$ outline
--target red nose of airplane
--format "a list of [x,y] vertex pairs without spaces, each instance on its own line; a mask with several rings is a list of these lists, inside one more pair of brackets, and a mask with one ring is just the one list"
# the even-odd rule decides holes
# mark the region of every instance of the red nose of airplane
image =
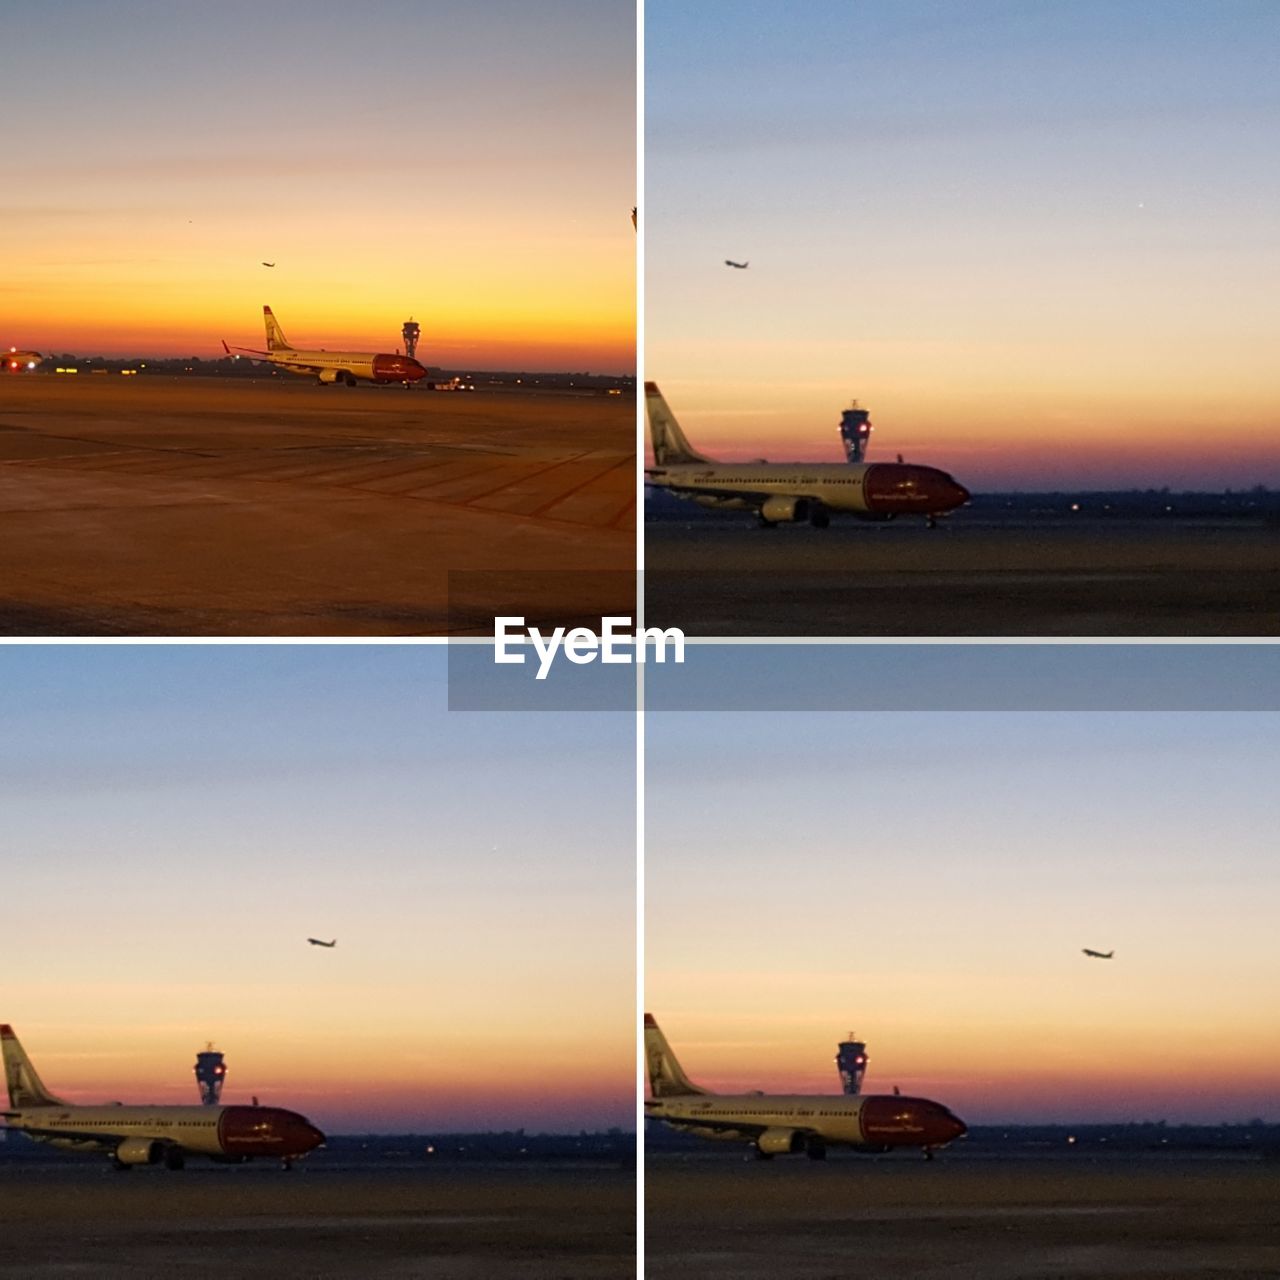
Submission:
[[940,1115],[934,1119],[933,1126],[937,1132],[944,1136],[939,1137],[938,1142],[951,1142],[967,1134],[967,1127],[965,1123],[943,1106],[938,1108]]
[[969,500],[970,493],[946,473],[936,468],[897,463],[893,464],[874,464],[868,467],[864,482],[864,493],[868,510],[881,514],[896,513],[934,514],[954,509]]
[[894,1096],[868,1096],[862,1107],[862,1128],[870,1142],[882,1142],[887,1146],[917,1146],[932,1147],[945,1145],[967,1132],[966,1126],[944,1106],[931,1100]]
[[405,382],[416,381],[426,376],[427,370],[415,359],[401,355],[380,354],[373,357],[372,367],[374,376],[377,381],[392,382]]
[[324,1133],[310,1123],[304,1122],[298,1132],[297,1137],[302,1151],[309,1151],[323,1145],[326,1140]]
[[961,506],[970,499],[969,491],[959,484],[949,475],[943,471],[931,468],[919,468],[918,489],[922,503],[932,512],[949,511]]

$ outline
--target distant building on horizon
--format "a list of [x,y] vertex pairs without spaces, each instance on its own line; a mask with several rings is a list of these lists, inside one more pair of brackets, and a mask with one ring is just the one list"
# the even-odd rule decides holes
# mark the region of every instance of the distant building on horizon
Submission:
[[868,1059],[866,1044],[857,1038],[852,1030],[845,1041],[839,1043],[835,1060],[841,1081],[842,1091],[845,1095],[858,1095],[861,1091],[862,1081],[867,1067]]

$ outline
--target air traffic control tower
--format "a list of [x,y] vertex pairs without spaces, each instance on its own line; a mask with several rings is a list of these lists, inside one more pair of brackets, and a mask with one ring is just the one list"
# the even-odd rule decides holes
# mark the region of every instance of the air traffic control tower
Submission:
[[402,329],[402,337],[404,344],[404,354],[411,359],[415,358],[416,350],[420,335],[420,325],[411,318],[404,322]]
[[213,1049],[212,1043],[208,1043],[204,1051],[197,1053],[194,1071],[203,1104],[213,1106],[219,1103],[226,1072],[223,1053]]
[[835,1060],[841,1080],[842,1092],[846,1095],[858,1095],[860,1091],[868,1060],[866,1044],[855,1037],[855,1033],[851,1031],[846,1041],[839,1043]]
[[842,414],[839,430],[847,461],[851,463],[863,463],[873,428],[868,410],[861,408],[855,399],[849,408],[845,409]]

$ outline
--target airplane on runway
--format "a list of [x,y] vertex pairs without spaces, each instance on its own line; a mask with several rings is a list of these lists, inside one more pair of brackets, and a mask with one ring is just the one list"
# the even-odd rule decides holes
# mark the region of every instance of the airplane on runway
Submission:
[[901,463],[723,463],[695,451],[689,444],[655,382],[645,382],[646,402],[656,466],[646,469],[646,482],[702,506],[721,510],[754,511],[762,526],[805,521],[818,528],[827,528],[832,514],[848,513],[864,520],[886,521],[900,514],[923,515],[932,527],[937,516],[967,503],[970,493],[946,472],[930,467]]
[[288,343],[269,306],[263,306],[267,351],[237,347],[232,349],[223,339],[224,350],[230,355],[234,351],[244,352],[260,360],[299,374],[314,374],[322,385],[339,382],[352,387],[358,381],[409,384],[426,376],[426,369],[414,359],[403,355],[296,349]]
[[645,1014],[645,1048],[651,1096],[645,1103],[645,1117],[661,1120],[672,1128],[710,1139],[750,1142],[758,1158],[768,1159],[777,1154],[804,1151],[812,1160],[824,1159],[829,1145],[846,1145],[860,1151],[880,1153],[903,1147],[922,1149],[927,1159],[932,1159],[935,1151],[967,1133],[967,1126],[946,1107],[930,1100],[898,1095],[826,1095],[714,1094],[692,1083],[685,1074],[652,1015]]
[[183,1168],[187,1156],[205,1156],[222,1163],[240,1163],[258,1157],[278,1158],[286,1169],[297,1159],[324,1143],[326,1137],[299,1113],[273,1107],[238,1106],[121,1105],[84,1106],[67,1102],[48,1092],[12,1028],[0,1024],[0,1037],[10,1108],[3,1112],[7,1128],[63,1150],[106,1152],[118,1171],[141,1165],[162,1163],[171,1171]]
[[309,937],[307,940],[310,945],[325,948],[332,948],[336,946],[336,939],[329,941],[325,941],[318,939]]
[[20,372],[33,370],[44,358],[41,353],[33,351],[21,351],[12,346],[2,357],[3,369],[7,372]]
[[727,266],[738,269],[748,269],[749,265],[749,262],[738,262],[726,259],[723,264]]
[[1114,957],[1114,950],[1105,953],[1088,948],[1082,948],[1083,954],[1089,957],[1108,960]]

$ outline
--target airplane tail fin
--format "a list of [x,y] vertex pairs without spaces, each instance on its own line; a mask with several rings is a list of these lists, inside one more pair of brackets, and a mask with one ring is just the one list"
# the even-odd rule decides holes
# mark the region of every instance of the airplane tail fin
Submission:
[[692,1083],[685,1074],[652,1015],[646,1013],[644,1022],[645,1050],[651,1094],[655,1098],[707,1093],[708,1091]]
[[11,1106],[18,1109],[42,1106],[62,1106],[70,1105],[47,1090],[10,1025],[0,1025],[0,1050],[2,1050],[9,1101]]
[[645,382],[646,403],[655,459],[660,466],[714,461],[691,448],[655,382]]
[[293,350],[292,345],[288,342],[279,325],[270,307],[265,304],[263,308],[266,333],[266,341],[268,352],[273,352],[279,350]]

